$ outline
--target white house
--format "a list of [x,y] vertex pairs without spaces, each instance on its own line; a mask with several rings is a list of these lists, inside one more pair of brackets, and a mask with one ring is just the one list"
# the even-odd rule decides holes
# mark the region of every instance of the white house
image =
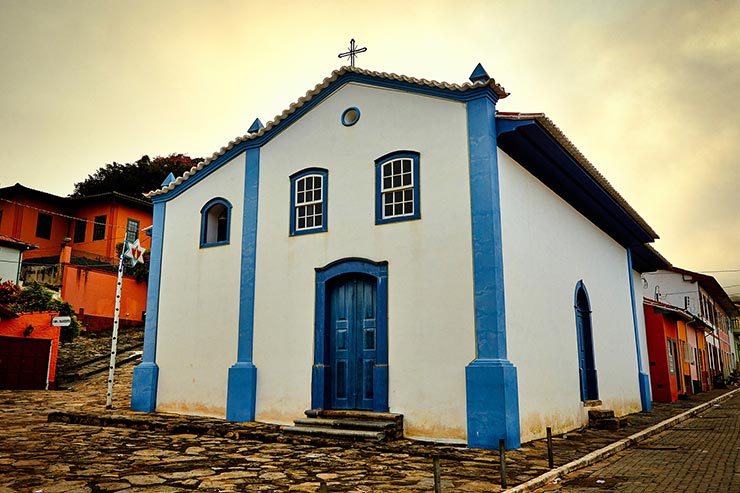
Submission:
[[634,283],[640,273],[663,266],[645,245],[657,236],[544,114],[496,113],[496,103],[508,94],[478,66],[466,84],[452,84],[346,67],[336,71],[264,127],[257,119],[246,135],[235,140],[189,172],[149,194],[154,203],[154,222],[143,364],[135,369],[131,408],[288,424],[308,409],[357,409],[403,413],[406,437],[460,441],[475,447],[496,447],[503,437],[509,449],[544,434],[546,425],[561,432],[587,423],[587,405],[601,405],[621,415],[649,407],[649,388],[637,339],[645,330],[635,308]]
[[11,281],[16,284],[19,283],[23,252],[32,249],[39,247],[21,240],[4,234],[0,234],[0,282]]

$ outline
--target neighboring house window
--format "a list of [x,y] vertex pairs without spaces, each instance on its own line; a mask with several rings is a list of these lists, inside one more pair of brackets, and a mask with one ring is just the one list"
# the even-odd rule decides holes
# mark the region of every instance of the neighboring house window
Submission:
[[51,215],[39,212],[38,214],[36,230],[36,237],[46,239],[51,239],[52,216]]
[[0,210],[0,225],[1,227],[2,223],[3,210]]
[[398,151],[384,156],[375,160],[376,168],[376,224],[416,219],[420,218],[419,162],[419,153],[411,151]]
[[137,220],[128,218],[127,222],[126,235],[126,241],[131,243],[135,242],[138,238],[139,234],[139,228],[140,222]]
[[214,198],[204,205],[201,211],[201,234],[200,247],[208,247],[229,244],[230,232],[230,217],[232,206],[228,200],[221,198]]
[[87,221],[83,219],[79,219],[75,221],[74,238],[74,243],[81,243],[85,241]]
[[92,240],[94,241],[101,240],[105,238],[105,233],[107,217],[105,214],[100,216],[95,216],[94,220],[93,235]]
[[290,235],[295,235],[327,231],[327,207],[328,171],[320,168],[312,168],[300,171],[290,176],[291,184]]
[[672,341],[670,338],[667,338],[668,355],[669,369],[670,374],[675,374],[674,354],[673,350]]

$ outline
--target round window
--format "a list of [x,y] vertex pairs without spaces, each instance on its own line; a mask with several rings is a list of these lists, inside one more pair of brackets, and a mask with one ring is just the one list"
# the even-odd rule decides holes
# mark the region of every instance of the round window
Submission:
[[355,124],[360,118],[360,112],[358,108],[354,107],[350,107],[343,112],[341,118],[342,124],[345,126],[351,126]]

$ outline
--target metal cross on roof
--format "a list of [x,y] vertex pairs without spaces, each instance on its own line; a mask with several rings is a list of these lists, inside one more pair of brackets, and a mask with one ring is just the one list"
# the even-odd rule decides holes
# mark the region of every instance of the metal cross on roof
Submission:
[[358,53],[362,53],[367,51],[367,47],[356,48],[354,39],[351,39],[349,50],[347,52],[341,53],[337,56],[340,58],[350,57],[350,63],[351,67],[355,67],[355,59]]

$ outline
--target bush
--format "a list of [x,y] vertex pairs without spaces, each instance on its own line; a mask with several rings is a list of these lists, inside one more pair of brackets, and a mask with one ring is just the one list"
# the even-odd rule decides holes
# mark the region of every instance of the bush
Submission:
[[1,283],[0,284],[0,304],[4,305],[9,306],[17,302],[21,289],[18,285],[11,281],[6,281]]
[[[13,311],[20,312],[57,311],[62,316],[71,316],[71,324],[66,327],[61,327],[60,334],[60,340],[63,342],[69,342],[79,335],[80,331],[80,325],[75,315],[74,310],[71,304],[63,300],[54,298],[52,292],[38,283],[34,282],[26,286],[16,294],[15,300],[8,305]],[[2,292],[2,287],[5,283],[0,284],[0,292]]]

